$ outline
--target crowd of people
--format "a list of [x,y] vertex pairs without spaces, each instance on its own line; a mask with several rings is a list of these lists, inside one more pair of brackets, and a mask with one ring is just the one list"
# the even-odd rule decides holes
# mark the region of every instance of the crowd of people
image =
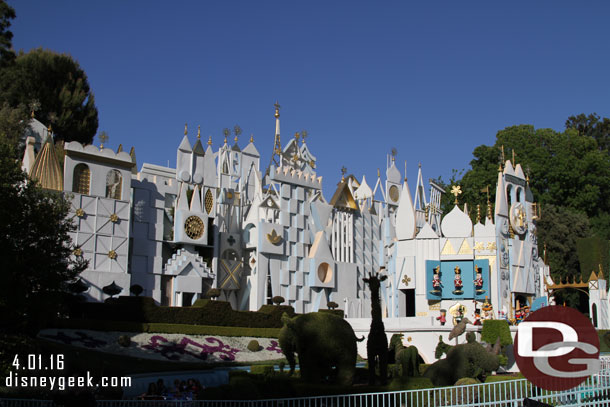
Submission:
[[175,379],[173,385],[174,386],[166,386],[162,378],[160,378],[155,382],[149,383],[147,391],[137,398],[141,400],[193,400],[204,388],[198,380],[193,378],[186,380]]

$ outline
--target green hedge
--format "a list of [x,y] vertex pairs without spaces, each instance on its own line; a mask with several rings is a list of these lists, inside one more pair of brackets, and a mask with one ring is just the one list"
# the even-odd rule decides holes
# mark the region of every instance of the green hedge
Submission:
[[104,331],[138,332],[161,333],[175,333],[191,335],[210,335],[233,336],[244,336],[268,338],[278,338],[280,330],[280,328],[259,328],[195,325],[156,323],[143,323],[119,321],[91,320],[81,319],[70,319],[66,320],[56,320],[50,325],[58,328],[81,329],[86,329]]
[[328,313],[330,313],[339,317],[344,318],[344,311],[339,309],[329,310],[331,309],[321,309],[317,312]]
[[481,333],[481,339],[489,344],[494,345],[498,337],[500,337],[500,345],[505,346],[512,344],[513,342],[508,323],[506,320],[484,320],[483,323],[483,327]]
[[284,312],[291,316],[295,315],[294,309],[290,306],[263,306],[259,312],[245,311],[234,311],[228,302],[220,301],[199,300],[192,307],[175,307],[157,306],[151,297],[120,297],[115,299],[110,299],[103,303],[84,303],[74,311],[71,316],[76,318],[113,321],[122,321],[146,323],[154,323],[240,327],[263,328],[282,328],[281,316]]

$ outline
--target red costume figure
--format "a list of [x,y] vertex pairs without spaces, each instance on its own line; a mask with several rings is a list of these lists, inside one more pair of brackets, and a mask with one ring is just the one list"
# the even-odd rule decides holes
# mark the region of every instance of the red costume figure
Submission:
[[479,291],[482,290],[483,284],[483,280],[481,271],[476,273],[476,278],[474,281],[475,288]]
[[440,312],[441,313],[439,317],[435,318],[440,321],[441,326],[444,326],[446,322],[446,311],[445,309],[441,309]]

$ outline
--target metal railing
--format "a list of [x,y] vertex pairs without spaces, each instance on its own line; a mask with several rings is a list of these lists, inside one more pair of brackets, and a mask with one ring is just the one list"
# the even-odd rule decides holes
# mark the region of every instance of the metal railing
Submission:
[[[524,398],[529,398],[555,406],[610,406],[610,359],[602,357],[602,368],[600,373],[593,375],[577,387],[564,391],[547,391],[538,388],[525,379],[520,379],[459,386],[387,392],[341,395],[318,396],[286,399],[246,400],[203,400],[193,401],[171,400],[98,400],[97,407],[268,407],[391,407],[407,406],[412,407],[462,406],[475,407],[515,407],[522,406]],[[50,401],[28,400],[6,400],[0,400],[0,407],[51,407],[55,405]]]

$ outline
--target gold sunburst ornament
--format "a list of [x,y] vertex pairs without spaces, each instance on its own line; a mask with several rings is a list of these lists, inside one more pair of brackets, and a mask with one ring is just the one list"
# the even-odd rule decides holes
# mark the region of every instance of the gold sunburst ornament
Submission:
[[119,219],[118,215],[116,213],[112,213],[110,217],[110,221],[114,223],[117,223]]
[[115,250],[110,250],[107,255],[110,259],[115,259],[117,258],[117,254]]
[[73,254],[78,257],[82,256],[83,254],[82,248],[78,247],[73,250]]
[[82,208],[78,208],[75,212],[76,216],[80,218],[84,217],[85,213],[83,209]]
[[458,202],[458,198],[457,200],[458,195],[462,194],[462,191],[460,186],[459,185],[456,185],[452,186],[450,193],[454,195],[455,197],[455,202],[454,202],[457,206]]

